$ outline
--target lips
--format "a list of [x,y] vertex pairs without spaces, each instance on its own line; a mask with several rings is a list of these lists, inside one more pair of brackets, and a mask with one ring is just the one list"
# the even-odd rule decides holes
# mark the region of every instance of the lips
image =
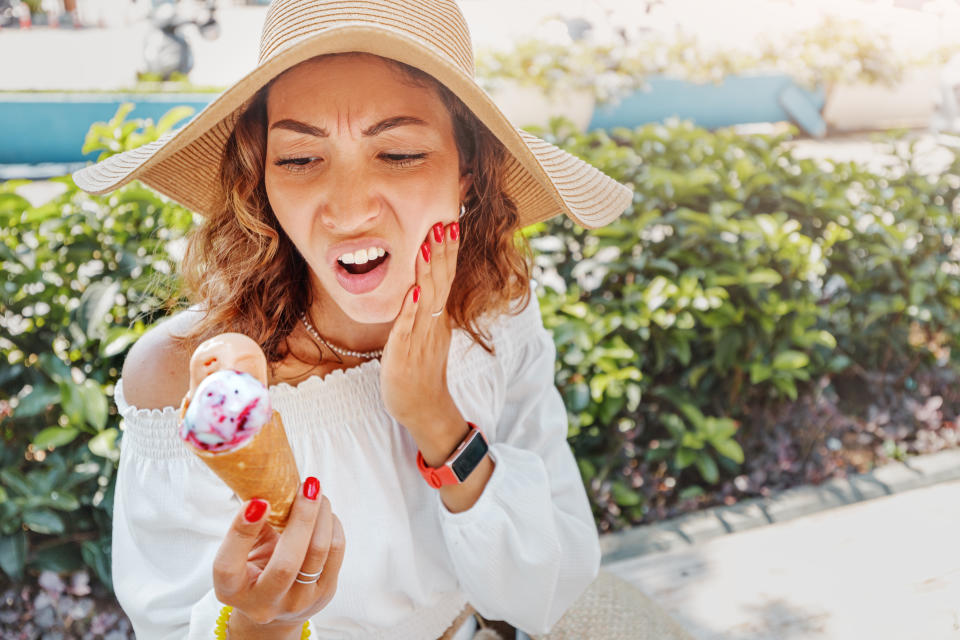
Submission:
[[338,262],[334,262],[334,269],[337,280],[344,289],[350,293],[357,295],[364,294],[374,290],[384,280],[391,261],[391,256],[388,254],[382,258],[382,262],[367,273],[352,274],[346,270],[343,265]]

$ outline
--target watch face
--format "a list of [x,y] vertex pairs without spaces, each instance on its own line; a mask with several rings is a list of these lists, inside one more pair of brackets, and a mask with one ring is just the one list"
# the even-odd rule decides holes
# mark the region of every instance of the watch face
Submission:
[[460,482],[464,481],[484,457],[488,450],[487,444],[484,438],[477,432],[455,461],[449,464]]

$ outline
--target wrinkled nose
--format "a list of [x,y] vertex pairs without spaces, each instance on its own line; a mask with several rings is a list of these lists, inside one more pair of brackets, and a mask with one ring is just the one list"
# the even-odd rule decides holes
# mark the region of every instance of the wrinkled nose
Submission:
[[344,166],[333,171],[323,198],[320,204],[319,220],[326,229],[344,235],[349,235],[368,228],[374,223],[380,212],[380,203],[375,194],[375,183],[361,170]]

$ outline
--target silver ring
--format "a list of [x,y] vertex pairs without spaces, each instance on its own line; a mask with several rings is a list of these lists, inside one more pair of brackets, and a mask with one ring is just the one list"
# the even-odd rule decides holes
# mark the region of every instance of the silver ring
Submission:
[[445,309],[442,309],[437,312],[431,314],[432,317],[438,317],[443,314],[444,310]]
[[[295,582],[302,584],[313,584],[317,582],[322,573],[322,571],[314,573],[307,573],[300,571],[297,575]],[[307,581],[300,578],[308,578]]]

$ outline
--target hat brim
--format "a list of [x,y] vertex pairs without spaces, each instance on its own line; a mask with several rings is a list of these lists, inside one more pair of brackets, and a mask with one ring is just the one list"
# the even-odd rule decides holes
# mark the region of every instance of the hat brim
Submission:
[[425,71],[450,89],[504,145],[510,153],[505,173],[505,190],[517,207],[523,227],[563,213],[585,228],[603,227],[617,217],[632,203],[633,191],[582,160],[512,125],[474,79],[449,61],[446,56],[386,25],[346,24],[306,37],[268,59],[216,98],[184,126],[138,148],[118,154],[73,173],[74,182],[83,190],[95,194],[107,193],[137,179],[193,211],[205,216],[223,206],[218,174],[225,145],[248,101],[262,86],[287,69],[316,56],[331,53],[364,52],[400,61]]

